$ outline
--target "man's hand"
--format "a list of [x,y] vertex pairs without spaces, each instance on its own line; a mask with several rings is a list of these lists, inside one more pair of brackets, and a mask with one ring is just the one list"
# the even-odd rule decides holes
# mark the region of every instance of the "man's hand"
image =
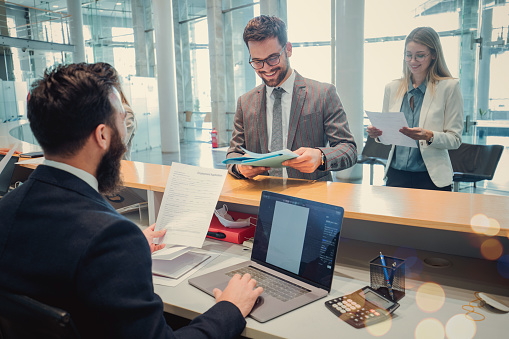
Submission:
[[255,289],[257,282],[253,278],[252,280],[250,274],[245,274],[242,278],[239,274],[235,274],[229,282],[224,292],[217,288],[213,290],[216,302],[225,301],[229,301],[238,307],[244,317],[248,315],[253,307],[257,299],[263,291],[262,286]]
[[380,137],[382,135],[382,131],[371,125],[370,124],[367,128],[367,132],[368,136],[374,139]]
[[321,165],[321,161],[322,153],[319,149],[304,147],[302,147],[293,152],[299,155],[299,157],[283,162],[283,166],[291,167],[303,173],[312,173]]
[[153,243],[153,239],[161,237],[166,233],[166,229],[165,229],[158,231],[154,231],[155,227],[155,223],[150,226],[146,228],[143,232],[147,240],[150,247],[151,253],[152,253],[161,249],[165,247],[165,244],[161,244],[157,245]]
[[243,165],[237,164],[237,171],[243,175],[245,177],[251,179],[265,172],[270,170],[270,167],[263,167],[253,166]]
[[433,132],[419,127],[412,128],[404,127],[398,131],[414,140],[424,140],[428,141],[433,136]]

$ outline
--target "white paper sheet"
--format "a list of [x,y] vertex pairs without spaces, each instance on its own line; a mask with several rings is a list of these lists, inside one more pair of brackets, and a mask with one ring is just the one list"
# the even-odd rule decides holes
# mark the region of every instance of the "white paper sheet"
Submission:
[[153,275],[153,284],[161,285],[166,286],[172,287],[176,286],[183,281],[188,279],[192,275],[200,269],[206,265],[219,256],[219,253],[215,253],[206,251],[197,251],[197,253],[205,253],[210,256],[210,257],[194,268],[182,276],[178,279],[174,279]]
[[167,229],[165,236],[157,242],[201,248],[205,239],[216,205],[226,177],[227,171],[222,169],[216,169],[204,168],[177,163],[173,163],[169,175],[156,224],[155,230]]
[[416,148],[418,147],[416,141],[398,131],[403,127],[409,127],[403,112],[383,112],[385,113],[365,111],[372,125],[384,133],[378,138],[383,144],[404,146]]
[[23,158],[27,160],[21,160],[16,163],[17,164],[41,164],[44,162],[45,158],[43,157],[39,157],[35,158]]
[[172,246],[166,247],[160,250],[153,253],[152,256],[153,259],[162,259],[171,260],[187,252],[192,249],[192,248],[185,246],[181,246],[175,245],[177,246]]

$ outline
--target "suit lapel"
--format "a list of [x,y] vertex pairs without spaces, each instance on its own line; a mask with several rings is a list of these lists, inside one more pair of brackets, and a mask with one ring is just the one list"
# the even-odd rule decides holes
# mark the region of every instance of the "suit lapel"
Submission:
[[255,128],[257,128],[258,132],[258,138],[260,145],[261,153],[268,153],[268,136],[267,127],[266,104],[266,88],[263,84],[258,90],[256,96],[254,104],[254,109],[256,124]]
[[305,100],[306,100],[307,92],[305,81],[303,77],[295,71],[296,72],[294,85],[291,105],[289,126],[289,130],[287,144],[287,148],[290,149],[293,144],[297,128],[299,123],[299,119],[302,112]]

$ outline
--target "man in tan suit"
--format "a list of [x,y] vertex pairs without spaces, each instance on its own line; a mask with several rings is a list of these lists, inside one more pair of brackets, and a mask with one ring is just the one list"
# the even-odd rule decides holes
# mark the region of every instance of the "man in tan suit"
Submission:
[[244,153],[240,147],[258,153],[266,153],[286,148],[295,152],[299,157],[282,163],[287,168],[275,169],[242,165],[229,165],[228,169],[232,175],[238,178],[252,178],[260,174],[267,174],[275,176],[316,180],[333,180],[330,171],[339,171],[353,166],[357,159],[356,145],[349,129],[346,115],[336,90],[333,85],[304,78],[290,67],[289,59],[292,54],[292,44],[287,41],[286,24],[278,18],[263,15],[250,20],[244,31],[244,40],[250,52],[250,63],[264,83],[243,95],[238,100],[231,142],[226,158],[241,157]]

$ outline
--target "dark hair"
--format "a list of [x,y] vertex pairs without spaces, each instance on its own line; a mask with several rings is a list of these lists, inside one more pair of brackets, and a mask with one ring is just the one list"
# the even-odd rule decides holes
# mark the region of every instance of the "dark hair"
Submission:
[[47,69],[42,79],[35,81],[32,85],[27,107],[27,114],[32,131],[40,145],[46,154],[71,155],[81,149],[90,135],[100,123],[114,126],[114,110],[108,97],[112,90],[113,82],[105,77],[101,77],[91,70],[89,64],[81,63],[79,64],[61,65],[52,70]]
[[287,34],[286,25],[279,17],[271,16],[261,15],[250,20],[246,26],[244,31],[243,38],[247,47],[249,41],[261,41],[270,38],[277,37],[280,44],[283,48],[287,42]]
[[90,69],[101,77],[104,77],[112,82],[115,87],[119,93],[121,97],[122,103],[129,105],[129,103],[122,90],[122,87],[120,81],[119,75],[115,68],[108,63],[102,62],[98,62],[96,63],[88,65]]

